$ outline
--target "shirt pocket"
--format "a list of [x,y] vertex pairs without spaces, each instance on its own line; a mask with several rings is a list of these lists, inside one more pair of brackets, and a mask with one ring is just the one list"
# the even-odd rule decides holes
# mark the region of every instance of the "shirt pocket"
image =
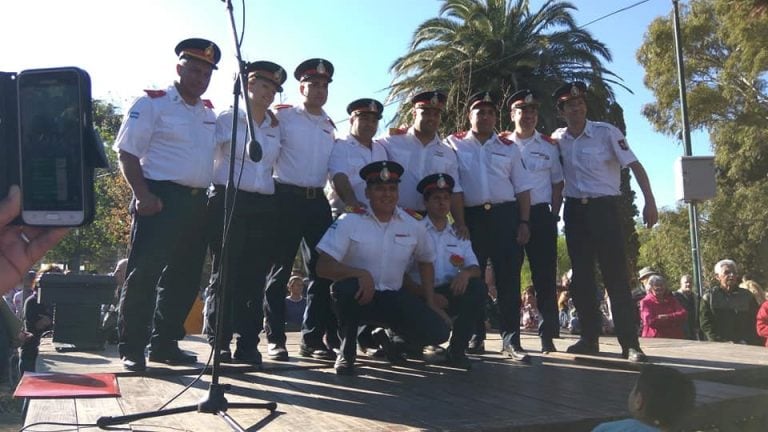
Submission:
[[[182,145],[188,144],[191,131],[191,124],[189,119],[184,117],[171,115],[161,115],[159,121],[159,127],[157,130],[162,137],[164,141],[167,141],[171,145],[177,144]],[[213,132],[215,128],[215,125],[211,125],[211,131]]]
[[490,153],[490,165],[492,170],[497,173],[503,176],[507,176],[509,172],[512,160],[511,156],[500,153]]
[[552,162],[551,158],[545,155],[539,154],[531,154],[525,161],[527,169],[532,172],[541,171],[546,171],[550,170],[552,166]]
[[590,147],[582,148],[580,152],[580,160],[584,165],[586,167],[590,169],[601,169],[611,158],[611,154],[606,149]]

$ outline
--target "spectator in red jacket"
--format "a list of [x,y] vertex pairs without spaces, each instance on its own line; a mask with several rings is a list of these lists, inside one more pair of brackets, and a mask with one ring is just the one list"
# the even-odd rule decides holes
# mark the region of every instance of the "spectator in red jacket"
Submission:
[[648,280],[646,284],[648,291],[646,295],[640,302],[640,312],[642,324],[642,337],[684,338],[684,331],[683,327],[686,322],[687,316],[686,310],[682,307],[669,290],[666,285],[664,278],[658,275],[652,275]]
[[764,339],[766,347],[768,347],[768,301],[764,301],[761,305],[758,311],[756,319],[756,328],[758,336]]

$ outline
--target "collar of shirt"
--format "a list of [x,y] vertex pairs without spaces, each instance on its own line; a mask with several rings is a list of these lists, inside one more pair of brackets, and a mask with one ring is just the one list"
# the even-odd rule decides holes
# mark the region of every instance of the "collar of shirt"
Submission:
[[[427,144],[423,146],[425,147],[436,144],[440,144],[441,142],[440,138],[439,138],[438,134],[435,134],[431,141],[427,143]],[[421,143],[421,142],[417,136],[416,136],[414,127],[412,126],[408,129],[407,134],[411,136],[412,136],[415,141]]]
[[314,121],[318,117],[325,121],[330,121],[330,119],[326,112],[321,108],[321,114],[312,114],[308,112],[305,108],[303,104],[299,104],[295,106],[296,111],[301,114]]
[[430,217],[429,216],[425,216],[424,218],[426,227],[428,231],[433,231],[439,233],[446,233],[446,232],[452,235],[455,235],[455,232],[453,230],[453,226],[449,223],[447,221],[445,228],[442,230],[438,230],[436,226],[433,223]]
[[591,137],[593,133],[592,130],[593,126],[593,122],[589,120],[586,120],[586,122],[584,130],[580,136],[574,137],[569,131],[567,127],[565,129],[565,133],[562,135],[569,137],[569,138],[574,140],[580,137],[581,136]]
[[499,141],[498,136],[494,130],[491,135],[485,142],[481,142],[480,140],[471,129],[467,133],[467,138],[471,138],[475,141],[481,146],[487,144]]
[[[272,120],[269,114],[265,113],[265,116],[261,123],[257,125],[259,129],[260,129],[271,126]],[[241,121],[246,121],[247,114],[244,110],[240,109],[238,115],[238,119]]]

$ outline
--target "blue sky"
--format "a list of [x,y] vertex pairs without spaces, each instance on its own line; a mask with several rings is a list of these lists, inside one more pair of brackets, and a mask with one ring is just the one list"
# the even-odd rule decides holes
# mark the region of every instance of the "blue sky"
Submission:
[[[94,97],[107,100],[124,107],[145,88],[164,88],[175,79],[175,57],[173,49],[177,42],[188,37],[203,37],[213,40],[222,48],[223,58],[206,95],[219,111],[231,105],[233,76],[235,69],[234,40],[224,2],[217,0],[26,0],[1,2],[0,13],[5,22],[0,28],[0,40],[5,41],[2,68],[6,71],[59,66],[78,66],[90,72]],[[405,53],[414,30],[419,23],[437,14],[441,3],[436,0],[245,0],[246,12],[243,54],[245,60],[270,60],[282,65],[291,74],[296,65],[307,58],[322,57],[331,60],[336,70],[326,110],[334,120],[345,120],[347,102],[362,97],[373,97],[383,101],[392,78],[387,70],[394,60]],[[671,0],[649,0],[640,5],[586,26],[593,36],[607,44],[614,58],[607,67],[619,75],[634,94],[616,87],[617,100],[624,107],[630,145],[648,171],[659,207],[675,206],[672,164],[683,151],[681,145],[671,138],[655,133],[640,113],[642,105],[654,99],[642,84],[643,70],[634,56],[651,21],[658,16],[668,16],[672,8]],[[583,24],[642,0],[571,0],[578,9],[574,14],[578,23]],[[280,98],[287,103],[296,102],[298,84],[290,77]],[[694,155],[711,154],[706,135],[694,134]],[[236,23],[241,28],[241,0],[233,0]],[[532,9],[540,6],[542,0],[531,0]],[[642,208],[642,197],[637,186],[638,207]],[[345,133],[348,124],[339,122],[339,129]]]

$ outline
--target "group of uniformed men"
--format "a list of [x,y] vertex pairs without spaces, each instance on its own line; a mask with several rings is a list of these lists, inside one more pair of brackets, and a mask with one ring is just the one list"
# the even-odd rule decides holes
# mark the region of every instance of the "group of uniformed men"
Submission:
[[[176,46],[178,80],[165,90],[149,90],[129,108],[114,145],[124,175],[133,191],[131,249],[119,309],[119,349],[124,367],[135,372],[146,369],[144,349],[149,342],[149,361],[173,364],[196,363],[196,357],[179,349],[184,319],[195,298],[207,245],[213,253],[213,270],[206,301],[206,331],[221,360],[260,364],[263,359],[256,345],[265,320],[269,359],[287,361],[284,294],[297,250],[302,250],[311,273],[299,355],[335,360],[337,374],[353,374],[358,339],[371,341],[393,361],[402,359],[393,338],[419,350],[450,340],[445,362],[469,370],[466,352],[483,352],[485,288],[481,276],[489,259],[493,263],[501,317],[502,353],[516,361],[530,360],[520,342],[520,272],[524,255],[529,257],[538,306],[543,318],[539,331],[542,353],[556,351],[553,339],[559,330],[555,299],[557,221],[565,191],[565,233],[573,266],[572,295],[583,325],[582,337],[568,352],[598,354],[599,316],[594,264],[599,263],[609,295],[624,356],[633,362],[646,360],[637,339],[618,210],[620,166],[631,167],[645,196],[644,218],[649,227],[656,222],[656,207],[647,176],[616,127],[586,120],[586,86],[580,82],[565,84],[552,95],[567,125],[550,138],[536,131],[540,98],[528,90],[519,90],[505,101],[516,130],[498,135],[494,130],[500,113],[492,92],[481,92],[469,98],[468,115],[472,130],[441,139],[438,130],[446,96],[438,91],[422,92],[412,98],[413,126],[374,140],[384,107],[374,99],[358,99],[347,106],[351,126],[348,138],[336,139],[336,127],[323,109],[335,69],[324,59],[308,59],[294,70],[302,99],[301,104],[268,110],[287,78],[283,67],[268,61],[248,63],[248,103],[254,119],[252,127],[263,154],[257,163],[249,158],[245,149],[249,126],[244,113],[228,110],[217,117],[202,96],[222,54],[214,43],[203,39],[187,39]],[[227,226],[223,226],[227,192],[236,205]],[[365,339],[365,324],[388,328]],[[234,158],[234,185],[227,189],[230,158]],[[212,327],[218,313],[222,326],[218,340]],[[237,333],[236,350],[230,353],[231,338]],[[328,198],[323,191],[328,180],[333,190]],[[232,136],[233,116],[237,118],[237,136]],[[225,303],[214,294],[226,289]],[[225,287],[221,287],[221,270],[226,270]],[[223,237],[229,245],[220,252]]]

